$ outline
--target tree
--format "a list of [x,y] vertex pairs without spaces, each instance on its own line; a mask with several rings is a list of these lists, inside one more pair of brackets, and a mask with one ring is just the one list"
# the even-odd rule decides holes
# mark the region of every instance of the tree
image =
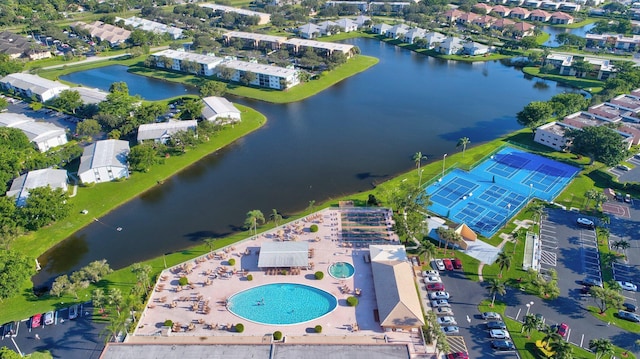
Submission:
[[229,81],[232,79],[236,72],[237,71],[233,69],[223,65],[219,65],[221,66],[217,66],[217,76],[225,80],[225,81]]
[[521,111],[516,114],[517,121],[520,125],[531,128],[534,133],[535,129],[546,122],[550,118],[553,113],[553,108],[549,103],[545,102],[538,101],[534,101],[525,106],[525,108]]
[[93,119],[87,119],[77,124],[76,129],[76,134],[83,136],[90,136],[90,137],[98,135],[102,129],[100,125],[97,120]]
[[100,308],[100,312],[104,311],[104,307],[107,303],[107,299],[105,296],[104,291],[102,288],[98,288],[93,291],[92,296],[92,300],[94,307]]
[[580,111],[588,106],[589,100],[582,95],[578,93],[564,93],[553,96],[549,101],[553,109],[555,115],[559,117],[563,117],[570,114]]
[[202,115],[202,111],[204,107],[204,103],[199,99],[192,99],[186,100],[179,107],[181,111],[181,119],[194,119],[198,118]]
[[56,278],[52,284],[51,288],[49,292],[50,295],[60,297],[68,291],[68,290],[71,286],[71,282],[68,276],[68,275],[57,276]]
[[466,148],[470,143],[471,142],[469,138],[467,137],[463,137],[459,139],[457,144],[456,147],[462,147],[463,153],[463,157],[464,157],[466,149]]
[[616,165],[628,157],[628,152],[619,134],[607,126],[588,126],[578,130],[573,130],[567,131],[567,136],[572,142],[571,151],[580,154],[587,156],[594,160],[604,163],[608,166],[612,166]]
[[204,97],[211,96],[222,96],[226,93],[227,87],[225,83],[214,81],[207,80],[202,83],[199,87],[200,94]]
[[263,223],[265,222],[265,218],[263,213],[259,210],[252,210],[247,213],[247,216],[245,222],[245,228],[249,229],[249,230],[253,229],[254,231],[254,235],[257,235],[257,226],[258,222]]
[[206,238],[205,237],[204,242],[209,248],[210,253],[211,252],[213,251],[215,247],[216,239],[214,238]]
[[519,44],[522,48],[526,49],[530,49],[535,48],[539,46],[534,36],[526,36],[521,39]]
[[150,288],[150,276],[153,268],[149,265],[143,265],[139,263],[135,263],[132,267],[131,271],[135,274],[137,281],[142,284],[146,288]]
[[533,202],[528,208],[528,211],[532,213],[534,222],[536,222],[540,223],[541,219],[545,212],[545,207],[543,203],[541,202],[535,201],[537,202]]
[[22,359],[22,356],[16,352],[10,349],[5,346],[3,346],[0,350],[0,359]]
[[593,339],[589,341],[589,349],[595,353],[595,359],[599,359],[608,354],[612,355],[614,352],[614,347],[610,340],[605,338],[601,338],[599,339]]
[[55,106],[65,111],[75,114],[77,109],[83,105],[83,102],[79,93],[77,90],[70,89],[61,91],[59,95],[55,98],[52,101]]
[[118,313],[119,315],[121,311],[121,305],[123,302],[123,298],[121,290],[118,288],[111,288],[108,293],[107,296],[107,303],[115,308]]
[[253,82],[257,79],[257,75],[253,72],[249,71],[244,71],[240,77],[240,81],[243,85],[247,86]]
[[96,283],[98,282],[107,275],[113,272],[108,263],[106,259],[102,259],[91,262],[80,270],[83,274],[83,278],[92,283]]
[[598,191],[596,194],[594,199],[595,203],[595,207],[596,209],[606,202],[607,202],[608,198],[603,192]]
[[497,278],[493,278],[489,280],[487,289],[492,297],[491,306],[493,308],[496,296],[496,295],[500,295],[502,296],[506,294],[506,289],[504,283],[497,279]]
[[502,277],[503,270],[506,268],[508,270],[510,269],[512,261],[511,256],[510,256],[502,250],[498,255],[496,262],[498,265],[500,269],[499,277]]
[[630,248],[630,243],[627,241],[623,239],[615,241],[612,243],[612,247],[616,248],[616,250],[618,250],[622,249],[624,255],[626,256],[626,249]]
[[550,349],[554,352],[553,359],[573,359],[573,348],[570,343],[563,340],[557,340],[550,343]]
[[585,207],[588,208],[589,208],[590,201],[595,199],[598,192],[598,191],[594,189],[589,189],[591,190],[586,191],[584,197],[585,195],[586,202]]
[[422,241],[420,245],[418,247],[416,251],[418,256],[418,258],[423,258],[423,262],[428,262],[432,259],[436,257],[437,252],[437,248],[436,247],[432,242],[428,241]]
[[273,221],[276,226],[278,226],[278,224],[282,219],[283,218],[276,209],[272,209],[272,212],[270,216],[271,220]]
[[532,314],[527,314],[524,318],[524,320],[522,328],[522,332],[526,331],[527,333],[527,337],[530,338],[530,334],[532,330],[536,329],[542,324],[540,320],[534,315]]
[[[99,103],[98,107],[101,114],[106,114],[110,116],[114,116],[119,124],[122,124],[126,118],[127,119],[134,108],[134,103],[139,101],[139,97],[130,96],[128,92],[128,88],[125,83],[117,83],[119,82],[111,84],[110,93],[107,95],[106,100]],[[113,129],[118,126],[113,126],[107,130]]]
[[589,291],[599,309],[601,314],[605,312],[610,307],[619,308],[624,301],[624,297],[620,294],[618,290],[611,289],[598,286],[592,286]]
[[416,163],[416,167],[419,175],[419,180],[418,187],[421,187],[421,183],[422,173],[421,168],[420,170],[422,160],[427,160],[427,156],[423,155],[422,152],[416,152],[413,157],[414,162]]
[[592,71],[593,71],[593,66],[592,64],[588,62],[583,60],[577,59],[578,60],[574,60],[571,66],[576,72],[576,77],[583,77],[585,76]]
[[36,230],[57,220],[65,218],[70,214],[70,204],[67,202],[69,197],[68,193],[59,188],[53,189],[49,187],[38,187],[30,190],[24,206],[18,209],[18,214],[22,225],[27,229],[32,230]]
[[159,162],[156,151],[153,144],[145,142],[132,148],[131,149],[128,158],[129,164],[132,170],[143,172],[147,172],[153,165]]
[[542,343],[546,343],[546,348],[549,349],[552,343],[560,341],[562,341],[562,337],[559,335],[555,329],[547,325],[545,325],[541,331],[543,335]]

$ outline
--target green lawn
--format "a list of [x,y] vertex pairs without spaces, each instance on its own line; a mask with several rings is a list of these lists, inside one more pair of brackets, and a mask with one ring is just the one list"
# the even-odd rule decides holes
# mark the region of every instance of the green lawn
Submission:
[[557,25],[550,25],[554,27],[561,28],[574,29],[582,27],[595,22],[599,20],[600,19],[593,18],[589,18],[589,17],[585,19],[585,20],[566,25],[559,24]]
[[568,85],[572,87],[585,90],[592,93],[596,93],[602,90],[604,85],[604,81],[592,79],[577,78],[573,76],[567,76],[548,74],[544,74],[540,73],[540,68],[536,67],[525,67],[522,71],[527,74],[533,76],[538,77],[549,80]]

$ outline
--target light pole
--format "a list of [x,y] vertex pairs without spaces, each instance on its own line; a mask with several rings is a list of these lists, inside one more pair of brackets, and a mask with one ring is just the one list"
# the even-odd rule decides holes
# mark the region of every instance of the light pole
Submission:
[[529,313],[529,312],[532,305],[533,307],[534,303],[533,301],[530,302],[526,304],[527,309],[525,317],[530,314]]
[[417,187],[421,187],[421,181],[422,175],[424,171],[424,169],[420,169],[419,176],[419,186]]
[[442,174],[441,178],[445,177],[444,176],[445,167],[445,163],[447,155],[446,152],[443,156],[443,163],[442,170]]
[[533,190],[533,183],[530,183],[529,185],[530,189],[529,194],[529,200],[531,200],[531,198]]

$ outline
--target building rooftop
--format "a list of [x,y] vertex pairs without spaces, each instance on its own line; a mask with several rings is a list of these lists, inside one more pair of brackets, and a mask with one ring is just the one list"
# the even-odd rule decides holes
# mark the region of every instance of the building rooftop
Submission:
[[[171,35],[175,39],[182,37],[183,30],[179,28],[154,21],[149,20],[133,16],[126,19],[122,19],[125,25],[131,26],[142,30],[157,33],[167,33]],[[117,22],[121,18],[116,18]]]
[[66,170],[47,168],[48,169],[43,169],[31,171],[13,180],[11,187],[6,194],[9,197],[13,196],[17,197],[17,202],[19,206],[24,204],[29,194],[29,190],[31,189],[50,186],[53,189],[61,188],[66,190],[67,174]]
[[54,138],[65,134],[65,129],[62,128],[50,123],[44,122],[38,122],[22,114],[19,114],[6,112],[4,113],[0,113],[0,127],[9,127],[19,129],[27,136],[30,141],[37,142],[50,138]]
[[235,38],[248,39],[260,41],[264,41],[276,43],[280,43],[284,42],[287,38],[282,36],[278,36],[263,34],[251,33],[247,32],[235,31],[230,31],[223,34],[223,37],[227,38]]
[[602,103],[600,104],[589,107],[588,112],[607,119],[613,121],[618,121],[625,117],[632,117],[632,112],[610,104],[606,103]]
[[627,109],[636,113],[640,112],[640,98],[633,96],[624,94],[613,98],[609,101],[610,103]]
[[138,129],[137,142],[141,141],[153,139],[153,140],[160,139],[164,136],[169,136],[179,131],[184,131],[197,128],[197,120],[187,120],[183,121],[174,121],[146,124],[140,125]]
[[[285,41],[284,43],[296,46],[309,47],[317,48],[335,51],[336,50],[346,53],[352,50],[354,46],[352,45],[336,43],[324,42],[312,40],[302,39],[296,38],[292,38]],[[391,27],[386,28],[390,29]]]
[[96,104],[106,100],[108,93],[99,89],[93,88],[79,87],[75,87],[70,89],[77,91],[80,95],[82,101],[86,104]]
[[70,87],[60,82],[49,80],[36,75],[25,73],[14,73],[4,76],[0,81],[2,83],[9,83],[13,87],[31,91],[33,93],[40,95],[52,89],[69,89]]
[[602,125],[606,123],[610,123],[610,121],[606,121],[598,118],[594,115],[587,112],[578,112],[565,117],[562,122],[576,128],[582,128],[590,126],[598,126]]
[[202,112],[202,116],[206,119],[212,118],[220,114],[227,113],[235,113],[239,115],[240,111],[229,101],[225,98],[221,97],[210,96],[202,99],[204,106]]
[[286,78],[290,76],[295,76],[298,72],[298,70],[275,66],[236,60],[232,60],[222,63],[226,67],[241,71],[247,71],[252,72],[257,74],[261,74],[278,77]]
[[201,64],[213,65],[214,66],[218,64],[224,60],[215,56],[200,54],[192,53],[190,52],[167,49],[153,54],[154,56],[161,57],[166,57],[171,59],[192,61]]
[[78,172],[81,173],[94,168],[98,168],[107,166],[120,167],[127,167],[127,160],[126,158],[129,152],[129,144],[127,141],[113,140],[106,140],[98,141],[86,147],[82,156]]

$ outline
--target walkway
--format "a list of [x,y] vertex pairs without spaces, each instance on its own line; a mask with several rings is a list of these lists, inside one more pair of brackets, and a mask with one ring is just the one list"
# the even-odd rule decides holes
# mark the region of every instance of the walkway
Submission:
[[[131,54],[129,53],[120,54],[108,56],[94,56],[88,57],[84,60],[78,61],[76,62],[66,63],[44,67],[41,69],[46,70],[61,68],[72,66],[100,61],[112,59],[128,56]],[[150,49],[151,52],[159,51],[170,48],[167,46],[161,46]],[[27,72],[30,70],[26,70],[23,72]]]

